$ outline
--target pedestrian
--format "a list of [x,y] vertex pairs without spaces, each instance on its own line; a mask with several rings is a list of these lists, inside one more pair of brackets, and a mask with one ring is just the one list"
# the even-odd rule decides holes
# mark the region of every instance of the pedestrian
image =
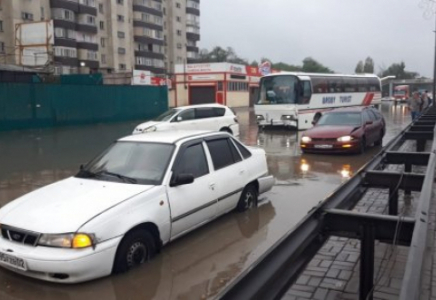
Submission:
[[420,97],[418,92],[415,92],[412,97],[413,98],[409,99],[407,105],[411,113],[412,121],[414,121],[418,118],[421,111],[422,101],[422,100]]
[[421,108],[421,112],[424,112],[428,108],[430,104],[429,101],[428,93],[426,90],[422,95],[421,99],[422,101]]

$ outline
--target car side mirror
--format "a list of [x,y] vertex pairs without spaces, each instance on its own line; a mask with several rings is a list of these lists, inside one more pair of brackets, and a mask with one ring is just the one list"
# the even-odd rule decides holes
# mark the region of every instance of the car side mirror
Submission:
[[170,184],[171,187],[175,187],[185,185],[191,184],[194,182],[194,178],[193,174],[179,174],[174,176]]

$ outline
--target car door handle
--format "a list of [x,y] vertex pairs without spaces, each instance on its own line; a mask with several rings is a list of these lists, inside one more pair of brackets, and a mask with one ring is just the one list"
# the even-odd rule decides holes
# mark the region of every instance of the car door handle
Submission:
[[243,175],[245,172],[245,170],[240,170],[239,173],[241,175]]
[[216,189],[215,188],[215,183],[211,183],[210,185],[209,183],[209,188],[212,190]]

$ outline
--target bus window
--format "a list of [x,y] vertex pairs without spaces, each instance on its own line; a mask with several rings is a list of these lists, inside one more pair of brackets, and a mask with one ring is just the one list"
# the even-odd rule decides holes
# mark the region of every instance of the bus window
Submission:
[[301,104],[309,104],[312,94],[312,89],[311,82],[309,81],[301,81],[300,83],[301,95],[300,95],[298,103]]
[[367,92],[369,91],[368,86],[368,80],[365,78],[357,78],[357,87],[358,87],[357,91],[360,92]]
[[298,80],[295,76],[290,75],[288,76],[272,76],[264,77],[261,81],[261,86],[259,96],[259,100],[257,104],[261,105],[268,104],[296,104],[297,100],[297,93],[296,95]]
[[357,91],[357,82],[356,78],[352,77],[345,77],[343,78],[344,84],[344,92],[351,93],[353,93]]
[[343,91],[343,85],[342,78],[340,77],[332,77],[330,78],[329,79],[329,92],[332,93],[342,93]]
[[379,92],[381,91],[380,82],[378,78],[370,78],[368,79],[369,85],[369,91],[374,92]]
[[312,77],[311,80],[312,78],[313,93],[327,93],[329,92],[328,87],[328,82],[326,77]]

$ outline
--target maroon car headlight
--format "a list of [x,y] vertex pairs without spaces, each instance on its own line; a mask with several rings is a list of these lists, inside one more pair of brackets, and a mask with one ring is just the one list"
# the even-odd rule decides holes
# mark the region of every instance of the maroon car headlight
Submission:
[[353,137],[351,136],[343,136],[339,138],[336,140],[339,142],[349,142],[353,140]]
[[312,139],[311,138],[307,136],[303,136],[301,139],[301,142],[304,143],[308,143],[312,141]]

